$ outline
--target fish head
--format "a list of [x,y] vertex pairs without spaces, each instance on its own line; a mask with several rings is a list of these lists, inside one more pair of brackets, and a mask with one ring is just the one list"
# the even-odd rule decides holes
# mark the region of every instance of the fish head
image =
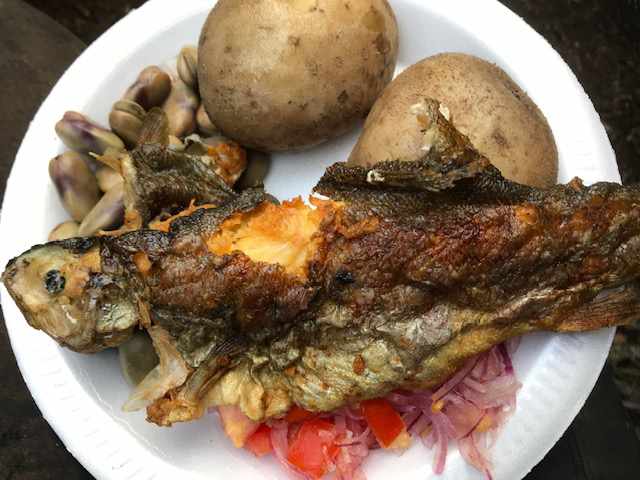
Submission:
[[9,262],[2,276],[2,281],[32,327],[42,330],[62,345],[78,352],[90,353],[121,344],[131,336],[139,318],[138,307],[128,294],[126,276],[107,274],[102,271],[99,238],[77,238],[36,246]]

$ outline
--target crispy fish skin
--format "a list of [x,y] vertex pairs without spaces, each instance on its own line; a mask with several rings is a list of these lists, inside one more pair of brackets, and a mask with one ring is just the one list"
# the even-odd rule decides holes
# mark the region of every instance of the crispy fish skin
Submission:
[[[353,169],[350,181],[336,181],[331,168],[319,186],[320,192],[345,204],[317,233],[324,240],[310,266],[309,283],[318,289],[306,312],[287,331],[270,340],[250,344],[247,352],[234,358],[236,365],[207,392],[185,388],[175,396],[159,400],[149,411],[151,420],[164,426],[185,418],[174,415],[202,411],[202,404],[238,404],[254,421],[283,414],[294,403],[312,411],[329,411],[360,399],[377,397],[398,388],[427,388],[442,382],[470,357],[512,337],[534,331],[584,331],[628,323],[640,317],[640,297],[632,283],[640,274],[640,191],[608,183],[585,187],[576,181],[544,191],[513,184],[503,179],[491,166],[482,173],[459,181],[452,188],[439,192],[404,191],[401,187],[390,188],[368,183],[369,172]],[[392,164],[376,166],[382,176],[386,168],[411,168]],[[353,188],[359,191],[358,202],[348,202]],[[334,167],[344,179],[345,166]]]
[[191,204],[223,204],[233,199],[236,194],[232,188],[246,167],[246,152],[238,145],[233,142],[220,143],[217,147],[204,146],[196,152],[177,151],[169,146],[169,123],[166,113],[158,108],[154,108],[147,113],[143,123],[138,146],[130,152],[111,152],[98,158],[123,176],[124,184],[125,226],[112,235],[147,227],[153,219],[161,215],[183,211]]
[[[366,185],[368,173],[352,169],[350,182],[334,182],[332,168],[318,186],[321,193],[348,203],[338,222],[324,225],[323,237],[332,239],[324,245],[324,260],[314,265],[311,276],[323,285],[312,306],[314,319],[297,323],[286,335],[251,350],[236,369],[223,377],[208,395],[207,403],[238,403],[253,420],[283,414],[293,403],[313,411],[329,411],[360,399],[377,397],[399,388],[427,388],[441,383],[469,358],[511,337],[538,330],[567,332],[591,330],[628,323],[640,319],[640,296],[634,282],[640,274],[640,190],[610,183],[585,187],[577,182],[543,191],[510,183],[489,167],[483,174],[457,183],[452,189],[437,193],[400,192]],[[353,187],[365,192],[366,202],[347,202]],[[242,390],[228,388],[246,376]],[[385,212],[386,217],[374,217],[378,211]],[[339,174],[344,175],[344,166],[338,166]],[[381,170],[399,165],[377,166]]]
[[[582,331],[626,323],[639,317],[640,296],[633,283],[640,275],[640,189],[604,183],[585,188],[579,181],[542,191],[508,182],[442,118],[435,103],[429,103],[433,144],[420,162],[386,162],[369,169],[338,164],[329,169],[315,190],[330,199],[320,205],[315,220],[274,226],[270,236],[250,229],[252,224],[267,224],[285,210],[295,217],[312,217],[301,208],[266,206],[264,192],[226,193],[219,208],[202,209],[172,222],[168,232],[140,230],[115,237],[92,239],[90,275],[77,266],[85,260],[58,243],[48,246],[63,250],[54,267],[71,274],[62,288],[33,258],[51,259],[47,245],[13,260],[2,278],[30,322],[76,350],[88,352],[119,344],[118,334],[106,342],[92,321],[82,331],[60,336],[51,327],[46,308],[71,302],[85,306],[75,317],[80,322],[95,315],[97,288],[85,278],[104,275],[118,290],[117,302],[132,306],[137,325],[162,327],[193,372],[183,383],[149,405],[147,419],[163,426],[200,417],[209,405],[236,404],[254,421],[281,415],[294,403],[313,411],[325,411],[366,398],[376,397],[398,388],[424,388],[441,382],[470,357],[510,337],[532,331]],[[292,224],[312,231],[291,244],[309,246],[286,257],[306,259],[303,273],[276,259],[287,242]],[[273,249],[273,261],[240,237],[273,243],[280,235],[283,247]],[[27,303],[25,299],[48,282],[53,289]]]

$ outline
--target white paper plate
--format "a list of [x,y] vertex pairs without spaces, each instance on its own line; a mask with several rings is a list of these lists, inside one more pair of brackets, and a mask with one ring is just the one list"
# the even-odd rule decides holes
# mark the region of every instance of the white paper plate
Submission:
[[[130,390],[120,375],[115,352],[84,356],[61,349],[43,333],[30,329],[3,288],[2,305],[12,345],[23,375],[41,411],[69,450],[95,476],[102,479],[140,479],[283,478],[286,474],[271,460],[259,460],[241,450],[235,450],[222,434],[214,417],[164,430],[145,422],[143,414],[125,414],[119,410]],[[201,25],[214,0],[152,0],[114,26],[85,52],[62,77],[36,115],[21,146],[6,191],[0,227],[0,264],[34,244],[44,241],[53,226],[66,218],[47,175],[47,161],[63,149],[52,128],[66,110],[77,110],[105,123],[110,107],[145,65],[163,62],[176,55],[183,44],[196,43]],[[399,71],[427,56],[444,51],[462,51],[486,58],[502,66],[529,94],[547,116],[556,138],[560,155],[560,182],[579,175],[588,183],[599,180],[620,181],[615,158],[599,118],[573,74],[551,47],[519,18],[494,0],[392,0],[401,30]],[[614,333],[610,330],[585,335],[528,335],[515,359],[516,372],[524,385],[518,397],[519,408],[504,429],[494,450],[495,478],[509,480],[522,478],[558,440],[588,397],[605,359]],[[267,181],[267,188],[281,198],[308,193],[328,164],[346,159],[358,132],[307,153],[279,155]],[[406,480],[431,478],[431,454],[418,443],[401,457],[375,452],[365,465],[369,479],[402,478]],[[481,479],[481,475],[465,465],[457,452],[452,452],[442,479]]]

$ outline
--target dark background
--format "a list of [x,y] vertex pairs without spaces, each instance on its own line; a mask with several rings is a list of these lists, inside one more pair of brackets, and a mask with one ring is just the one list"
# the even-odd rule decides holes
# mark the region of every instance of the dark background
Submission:
[[[504,4],[522,16],[555,47],[577,75],[601,116],[617,155],[624,183],[640,182],[640,0],[501,0]],[[14,111],[0,110],[0,130],[8,139],[3,156],[12,155],[35,109],[67,65],[91,42],[127,12],[143,3],[139,0],[26,0],[29,4],[45,13],[67,29],[61,28],[33,11],[23,11],[20,0],[0,0],[0,77],[5,78],[0,94],[0,109],[10,102]],[[637,466],[640,452],[630,432],[635,427],[636,435],[640,436],[640,329],[636,326],[619,330],[608,365],[589,401],[567,433],[541,465],[536,468],[527,480],[578,479],[582,480],[639,478],[640,472]],[[4,322],[0,322],[0,378],[7,383],[0,388],[0,479],[86,479],[91,477],[68,453],[40,415],[29,394],[16,367],[7,337]],[[49,67],[33,67],[24,57],[52,57]],[[22,122],[25,127],[10,135],[8,122]],[[0,178],[5,178],[10,161],[0,162]],[[18,82],[22,75],[32,79],[27,90]],[[621,393],[626,412],[619,408],[620,400],[612,377]],[[46,42],[39,38],[46,31]],[[2,49],[9,54],[5,62]]]

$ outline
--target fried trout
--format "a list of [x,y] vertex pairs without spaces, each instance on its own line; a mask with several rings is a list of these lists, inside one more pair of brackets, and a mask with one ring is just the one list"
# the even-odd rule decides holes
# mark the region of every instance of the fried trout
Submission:
[[543,190],[508,182],[439,113],[437,103],[427,101],[425,157],[418,162],[386,162],[367,169],[339,164],[330,167],[319,183],[311,207],[299,199],[274,206],[258,188],[239,194],[226,189],[215,208],[202,208],[171,220],[163,230],[139,230],[116,236],[68,240],[34,247],[9,263],[2,279],[29,323],[71,349],[89,353],[123,343],[137,327],[149,329],[162,362],[135,392],[129,408],[147,407],[148,419],[160,425],[199,418],[210,405],[235,404],[254,420],[281,416],[294,404],[312,411],[327,411],[364,399],[382,396],[396,389],[424,389],[441,383],[469,358],[507,339],[533,331],[578,332],[628,323],[640,317],[640,292],[633,283],[640,275],[640,189],[603,182],[586,188],[580,181]]

